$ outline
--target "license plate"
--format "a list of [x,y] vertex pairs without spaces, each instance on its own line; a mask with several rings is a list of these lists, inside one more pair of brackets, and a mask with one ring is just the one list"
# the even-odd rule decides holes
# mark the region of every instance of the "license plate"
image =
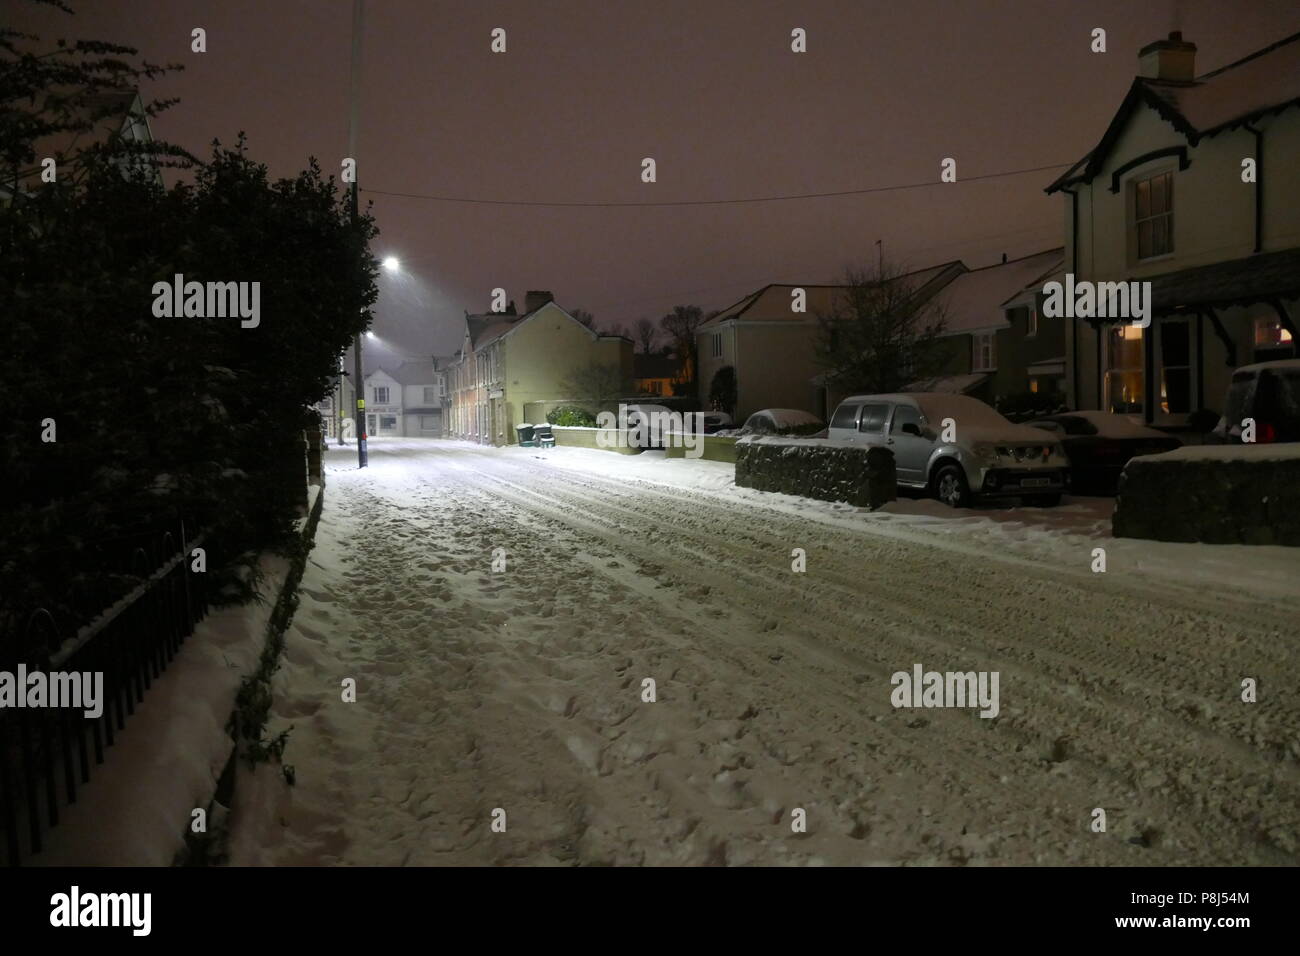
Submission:
[[1051,485],[1053,481],[1049,478],[1026,478],[1021,480],[1020,487],[1042,487]]

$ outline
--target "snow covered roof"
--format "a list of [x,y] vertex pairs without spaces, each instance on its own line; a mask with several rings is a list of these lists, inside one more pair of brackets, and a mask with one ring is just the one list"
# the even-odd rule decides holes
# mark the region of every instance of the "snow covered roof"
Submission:
[[917,381],[906,386],[906,391],[913,392],[937,392],[949,394],[964,394],[972,391],[984,382],[989,377],[984,372],[959,375],[938,377]]
[[[758,321],[814,321],[817,315],[831,313],[844,304],[844,295],[847,285],[772,283],[747,296],[702,324],[700,330],[731,320]],[[934,280],[947,281],[965,271],[966,267],[958,260],[899,275],[894,281],[907,280],[919,294]],[[805,289],[807,312],[802,314],[791,312],[792,292],[795,288]]]
[[403,385],[410,385],[414,386],[435,384],[432,361],[411,361],[404,363],[395,370],[388,373],[398,382]]
[[937,294],[936,301],[946,312],[945,335],[962,334],[977,330],[1008,327],[1002,303],[1019,294],[1029,283],[1058,268],[1062,262],[1063,248],[1056,248],[1006,262],[968,271],[954,279]]
[[1154,109],[1194,145],[1201,139],[1238,126],[1264,114],[1300,105],[1300,33],[1296,33],[1226,66],[1202,75],[1192,82],[1173,82],[1138,76],[1134,81],[1099,143],[1090,153],[1050,184],[1046,190],[1049,194],[1073,184],[1090,181],[1097,175],[1133,111],[1144,106]]

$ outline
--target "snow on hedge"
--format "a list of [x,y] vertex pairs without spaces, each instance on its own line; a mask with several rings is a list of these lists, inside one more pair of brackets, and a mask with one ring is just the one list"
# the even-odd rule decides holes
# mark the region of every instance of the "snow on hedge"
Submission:
[[1245,462],[1284,461],[1300,458],[1300,442],[1282,443],[1258,443],[1211,445],[1188,445],[1163,453],[1132,459],[1147,463],[1202,461],[1240,461]]

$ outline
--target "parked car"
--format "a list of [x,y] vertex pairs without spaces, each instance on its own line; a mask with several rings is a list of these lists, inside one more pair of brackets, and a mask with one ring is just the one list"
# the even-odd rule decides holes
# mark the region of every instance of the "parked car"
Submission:
[[1155,429],[1133,423],[1128,417],[1108,412],[1085,410],[1045,416],[1024,423],[1050,433],[1061,443],[1070,463],[1070,483],[1072,491],[1108,495],[1116,494],[1120,476],[1127,463],[1132,457],[1162,453],[1182,446],[1182,442],[1177,438]]
[[1069,464],[1059,441],[1038,429],[1011,423],[988,405],[968,396],[928,392],[852,396],[842,401],[833,414],[828,431],[829,439],[883,445],[893,450],[899,487],[925,490],[951,507],[965,507],[977,498],[1022,498],[1026,503],[1047,506],[1057,505],[1069,481]]
[[771,435],[790,431],[802,434],[815,432],[825,427],[821,419],[809,412],[793,409],[776,408],[756,411],[747,418],[739,434],[744,435]]
[[702,412],[703,432],[710,435],[722,430],[732,429],[733,419],[728,413],[717,411]]
[[1255,421],[1254,441],[1258,443],[1300,442],[1300,359],[1285,359],[1241,367],[1233,373],[1224,402],[1224,413],[1212,433],[1220,442],[1241,443],[1243,435],[1243,421],[1248,418]]
[[636,429],[643,419],[646,423],[645,427],[646,449],[663,449],[667,430],[673,425],[672,410],[664,405],[650,403],[626,404],[626,418],[629,429]]

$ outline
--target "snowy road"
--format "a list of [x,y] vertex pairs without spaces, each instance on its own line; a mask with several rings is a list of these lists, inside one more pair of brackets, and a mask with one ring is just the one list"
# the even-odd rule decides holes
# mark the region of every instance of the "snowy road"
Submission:
[[[296,768],[297,786],[282,788],[265,769],[237,809],[233,863],[273,864],[1011,864],[1220,864],[1300,862],[1300,665],[1294,600],[1215,578],[1189,565],[1197,554],[1230,566],[1243,551],[1049,534],[1001,537],[958,522],[873,514],[730,488],[728,465],[658,461],[661,472],[694,476],[686,488],[647,479],[649,457],[569,450],[490,449],[450,442],[372,443],[370,469],[356,471],[353,449],[331,450],[325,509],[277,685],[271,733],[293,724],[285,760]],[[984,720],[972,709],[894,709],[889,675],[920,664],[927,670],[1000,672],[1000,716]],[[1241,562],[1275,555],[1281,580],[1296,581],[1296,550],[1258,549]],[[1112,553],[1107,574],[1090,571],[1090,548],[1101,542]],[[1241,702],[1241,680],[1258,680],[1259,703]],[[357,703],[340,701],[340,681],[356,678]],[[791,571],[791,549],[806,549],[807,573]],[[806,810],[807,833],[791,832],[793,809]],[[657,682],[657,702],[641,702],[643,678]],[[506,811],[506,833],[491,831],[494,808]],[[507,571],[491,571],[496,548],[506,549]],[[1091,831],[1097,807],[1106,811],[1107,832]]]

